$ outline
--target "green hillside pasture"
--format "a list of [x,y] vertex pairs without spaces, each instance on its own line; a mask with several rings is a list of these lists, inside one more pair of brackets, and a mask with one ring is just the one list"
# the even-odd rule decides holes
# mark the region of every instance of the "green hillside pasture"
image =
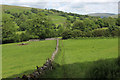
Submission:
[[52,22],[55,24],[63,24],[65,22],[66,18],[61,16],[55,15],[50,15],[47,17],[51,18]]
[[24,74],[32,73],[35,68],[36,70],[36,66],[42,66],[45,62],[47,58],[51,58],[51,56],[54,50],[55,50],[56,42],[57,41],[51,40],[53,41],[48,40],[50,41],[45,41],[31,42],[27,42],[28,45],[17,45],[21,43],[17,43],[7,44],[2,45],[2,64],[3,62],[2,67],[2,76],[3,78],[10,77],[15,77],[20,76]]
[[15,13],[19,13],[25,11],[30,11],[31,8],[29,7],[24,7],[14,6],[6,5],[2,5],[2,10],[8,10]]
[[[95,39],[90,38],[92,39],[87,38],[89,39],[85,38],[87,39],[74,39],[64,40],[60,41],[60,46],[58,55],[56,57],[55,63],[56,63],[55,65],[56,67],[54,71],[48,73],[45,77],[54,77],[59,78],[63,77],[70,78],[84,78],[86,75],[86,73],[90,66],[92,66],[94,63],[94,61],[101,60],[107,61],[111,60],[115,60],[113,58],[119,57],[118,56],[118,40],[117,38],[113,38]],[[63,42],[63,47],[62,45]]]

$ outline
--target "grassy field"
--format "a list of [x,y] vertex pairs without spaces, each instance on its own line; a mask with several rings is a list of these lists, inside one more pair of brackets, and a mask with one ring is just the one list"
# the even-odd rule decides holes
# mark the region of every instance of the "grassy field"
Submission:
[[66,18],[58,15],[50,15],[47,17],[51,18],[52,22],[55,24],[63,24],[65,22]]
[[60,49],[58,55],[57,54],[55,62],[56,64],[56,69],[53,71],[52,72],[48,72],[47,76],[44,77],[55,77],[59,78],[63,77],[70,78],[84,78],[86,74],[86,73],[90,66],[92,66],[94,61],[101,60],[101,59],[105,61],[113,60],[114,58],[118,57],[118,39],[116,38],[107,38],[99,39],[101,38],[95,39],[89,39],[85,38],[87,39],[77,39],[61,40],[60,43]]
[[[15,14],[15,12],[18,13],[19,13],[25,10],[26,11],[28,11],[32,8],[27,7],[23,7],[15,6],[6,5],[2,5],[2,10],[9,10],[14,12]],[[0,4],[0,6],[1,6],[1,5]]]
[[14,77],[21,76],[23,74],[27,74],[33,72],[34,68],[35,70],[37,65],[42,66],[44,62],[45,64],[46,59],[51,57],[52,54],[55,49],[56,43],[56,41],[51,40],[53,41],[46,41],[32,42],[28,42],[27,41],[28,45],[22,45],[24,46],[17,45],[21,43],[19,43],[3,44],[2,47],[2,64],[3,62],[2,67],[2,76],[3,78],[10,77]]
[[[107,61],[111,62],[114,58],[118,57],[118,39],[116,38],[85,38],[83,39],[74,39],[64,40],[60,40],[59,51],[55,59],[55,68],[54,70],[49,72],[44,76],[42,77],[49,78],[64,78],[62,77],[71,78],[85,78],[86,74],[86,73],[94,63],[94,61],[100,60]],[[52,53],[55,49],[55,41],[41,41],[39,42],[28,42],[28,45],[21,46],[17,45],[21,43],[17,43],[7,44],[2,45],[2,52],[3,50],[2,58],[3,66],[2,70],[3,72],[2,74],[3,78],[21,76],[22,74],[26,74],[30,73],[34,70],[36,65],[42,66],[42,65],[49,56],[50,58]]]

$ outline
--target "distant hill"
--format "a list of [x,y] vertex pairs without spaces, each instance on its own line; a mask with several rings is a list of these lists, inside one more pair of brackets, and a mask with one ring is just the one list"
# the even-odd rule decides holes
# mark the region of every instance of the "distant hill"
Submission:
[[118,18],[118,14],[117,15],[113,15],[110,17],[114,18]]
[[89,14],[87,15],[92,16],[105,17],[110,17],[115,15],[117,14],[107,13],[91,13],[93,14]]

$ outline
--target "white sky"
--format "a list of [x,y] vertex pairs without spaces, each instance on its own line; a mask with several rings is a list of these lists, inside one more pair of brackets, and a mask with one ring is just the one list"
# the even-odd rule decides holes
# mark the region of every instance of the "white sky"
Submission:
[[63,10],[61,11],[72,12],[82,14],[97,13],[113,13],[117,14],[118,12],[118,4],[119,0],[0,0],[0,4],[12,5],[23,6],[30,7],[41,8],[45,9],[44,8],[52,9]]

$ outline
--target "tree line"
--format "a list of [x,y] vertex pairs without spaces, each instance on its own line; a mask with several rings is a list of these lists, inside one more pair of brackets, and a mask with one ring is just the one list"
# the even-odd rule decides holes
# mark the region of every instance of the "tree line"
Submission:
[[[103,36],[105,37],[118,36],[118,34],[120,31],[120,19],[118,18],[110,18],[112,17],[107,18],[93,17],[86,15],[81,15],[73,13],[69,13],[52,9],[48,10],[49,9],[42,9],[44,10],[33,8],[32,8],[28,10],[22,10],[19,12],[8,10],[3,10],[2,21],[2,43],[6,43],[19,42],[26,41],[30,39],[42,39],[54,37],[58,37],[62,36],[63,39],[73,38],[80,37],[99,37]],[[50,17],[47,16],[49,15],[53,15],[56,14],[59,16],[65,17],[66,21],[62,24],[59,24],[57,25],[53,23]]]

